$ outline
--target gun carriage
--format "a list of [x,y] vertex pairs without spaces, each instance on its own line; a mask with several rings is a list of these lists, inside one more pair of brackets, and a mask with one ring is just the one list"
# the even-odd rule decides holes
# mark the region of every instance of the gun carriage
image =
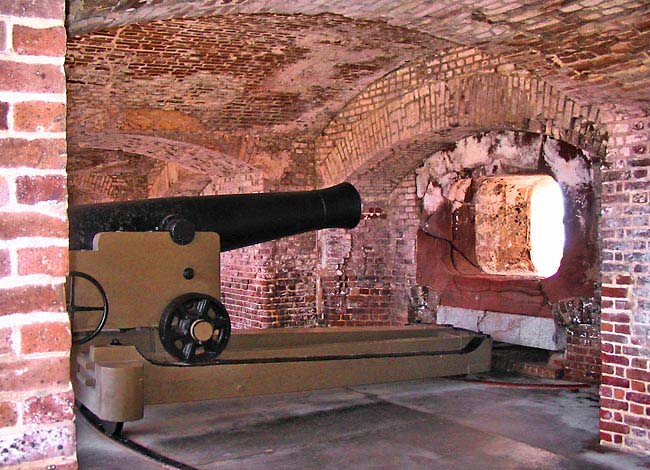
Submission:
[[[169,198],[70,207],[70,274],[67,286],[67,304],[73,331],[72,377],[77,401],[100,419],[108,432],[119,433],[123,422],[142,419],[144,405],[301,390],[477,371],[489,368],[489,340],[456,330],[426,327],[382,329],[291,329],[232,332],[229,315],[220,300],[220,253],[234,249],[305,232],[327,228],[355,228],[361,217],[361,198],[352,184],[344,183],[327,189],[301,192]],[[432,366],[434,358],[445,357],[445,362]]]

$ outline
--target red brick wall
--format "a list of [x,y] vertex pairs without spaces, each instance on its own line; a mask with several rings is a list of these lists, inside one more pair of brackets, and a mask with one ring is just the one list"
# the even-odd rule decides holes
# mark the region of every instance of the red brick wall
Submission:
[[65,117],[65,83],[63,63],[65,53],[64,0],[0,1],[0,155],[0,312],[0,467],[76,469],[75,432],[73,421],[73,396],[69,379],[70,330],[63,300],[63,285],[67,268],[67,215]]
[[601,376],[601,348],[600,329],[598,324],[573,325],[568,332],[567,337],[567,344],[563,366],[566,379],[595,384],[599,383]]
[[383,154],[349,177],[361,194],[363,203],[363,218],[358,227],[348,232],[335,230],[322,232],[319,236],[319,297],[322,301],[320,317],[323,323],[330,325],[372,326],[402,324],[407,322],[407,317],[410,289],[415,283],[415,236],[419,222],[420,204],[416,197],[414,168],[421,160],[422,147],[418,145],[408,145],[399,149],[399,159],[390,153]]
[[317,285],[316,254],[316,233],[307,233],[221,254],[222,299],[229,314],[234,328],[258,328],[304,326],[314,326],[320,323],[317,313],[316,299]]
[[408,319],[408,309],[411,292],[411,288],[416,285],[416,238],[421,208],[421,204],[416,195],[415,179],[414,175],[410,175],[403,179],[391,194],[389,201],[390,238],[393,245],[390,250],[394,253],[394,262],[392,268],[392,280],[391,284],[392,298],[391,306],[393,321],[400,324],[407,323]]
[[[543,133],[604,156],[604,123],[613,122],[607,129],[611,137],[603,171],[602,248],[603,319],[600,339],[592,326],[569,339],[567,362],[577,376],[592,377],[601,369],[596,354],[602,339],[602,442],[650,453],[648,393],[648,268],[647,242],[648,234],[648,117],[614,119],[610,112],[569,96],[533,73],[521,73],[512,65],[471,48],[459,48],[413,63],[374,83],[330,122],[313,150],[308,143],[304,154],[292,153],[285,170],[275,175],[270,188],[308,185],[318,179],[327,184],[350,178],[360,184],[365,203],[365,219],[353,234],[330,230],[319,235],[318,259],[310,255],[311,236],[263,245],[224,255],[224,298],[236,322],[244,326],[277,326],[312,323],[365,325],[401,321],[406,312],[404,290],[412,281],[413,230],[417,217],[409,211],[417,209],[407,177],[416,160],[426,157],[427,142],[452,143],[469,134],[495,129],[512,129]],[[42,132],[30,120],[32,104],[21,105],[8,101],[0,104],[0,128]],[[7,277],[20,277],[44,264],[32,259],[29,270],[20,272],[17,248],[6,243],[0,252],[0,271]],[[0,180],[0,204],[35,204],[27,197],[18,202],[21,192],[15,172],[10,172]],[[56,119],[61,110],[56,101],[38,107],[38,119],[48,120],[43,132],[62,132],[61,122]],[[0,86],[28,83],[24,78],[37,67],[47,68],[41,87],[51,80],[54,64],[27,64],[11,83],[0,73]],[[0,323],[7,338],[0,342],[0,351],[15,355],[15,324]],[[541,55],[533,57],[526,53],[512,60],[529,62],[549,73],[556,68]],[[25,419],[17,404],[10,401],[1,408],[10,421]],[[592,90],[582,90],[581,96],[602,99],[606,94],[595,84]],[[37,232],[50,215],[36,214],[30,232]],[[285,144],[276,152],[265,152],[264,159],[272,162],[291,146]],[[234,116],[223,123],[226,128],[237,128],[243,121]],[[408,152],[409,143],[422,143],[421,151]],[[14,230],[12,237],[24,237],[25,230]],[[310,157],[316,154],[316,179]],[[49,290],[38,282],[29,289]],[[582,79],[600,81],[599,73]],[[37,184],[20,182],[21,189]],[[382,153],[385,160],[370,162]],[[20,30],[21,40],[31,35]],[[240,183],[215,188],[241,187]],[[6,32],[15,26],[4,22]],[[49,295],[56,300],[57,296],[50,288]],[[5,39],[5,49],[13,44]],[[310,296],[317,298],[314,308]],[[58,187],[51,179],[46,184]]]
[[321,246],[321,254],[324,250],[329,255],[322,257],[320,285],[322,289],[322,320],[326,325],[337,326],[366,326],[387,325],[391,323],[391,299],[390,292],[391,276],[389,223],[379,201],[364,201],[371,206],[364,210],[363,219],[353,233],[333,232],[321,240],[334,247]]
[[[600,225],[602,242],[602,335],[598,335],[597,326],[585,326],[570,338],[567,350],[567,364],[572,377],[592,380],[598,376],[601,367],[598,355],[602,343],[602,442],[644,452],[650,452],[650,399],[650,347],[648,343],[649,277],[648,239],[649,229],[648,181],[650,122],[647,115],[615,118],[613,114],[572,100],[547,84],[470,50],[460,50],[429,61],[427,68],[413,64],[409,70],[400,70],[375,83],[332,121],[317,143],[318,168],[324,181],[334,181],[353,173],[381,152],[393,151],[405,140],[426,140],[426,133],[435,133],[452,143],[465,133],[504,128],[543,132],[605,158],[602,176],[602,212]],[[350,264],[359,264],[363,244],[349,255]],[[605,156],[605,125],[610,136]],[[384,237],[384,230],[374,232],[380,240]],[[355,237],[363,239],[364,225]]]
[[269,270],[270,257],[273,251],[272,247],[273,241],[263,244],[226,252],[221,254],[221,284],[222,300],[231,318],[233,328],[267,328],[271,326],[271,319],[267,314],[268,296],[271,288],[272,274]]
[[602,248],[602,320],[601,327],[602,349],[601,413],[601,442],[606,445],[612,445],[625,449],[650,453],[650,256],[647,243],[650,238],[649,172],[650,166],[650,116],[646,115],[622,118],[612,123],[609,155],[603,173],[602,217],[601,226]]
[[500,60],[471,48],[457,48],[414,62],[388,75],[370,86],[333,119],[317,140],[316,154],[319,174],[325,182],[336,181],[353,172],[374,156],[402,142],[412,140],[425,140],[436,133],[438,142],[454,143],[460,137],[492,129],[514,129],[546,134],[597,154],[603,150],[603,114],[598,107],[578,103],[553,86],[529,73],[520,71]]

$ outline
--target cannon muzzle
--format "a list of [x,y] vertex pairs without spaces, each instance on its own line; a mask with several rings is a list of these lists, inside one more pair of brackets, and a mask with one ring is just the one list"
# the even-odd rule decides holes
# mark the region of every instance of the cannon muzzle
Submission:
[[195,232],[216,232],[220,235],[221,251],[226,251],[288,236],[325,228],[354,228],[361,218],[361,198],[355,187],[347,182],[332,187],[315,191],[165,198],[74,206],[69,209],[70,235],[70,249],[75,250],[93,249],[93,238],[97,233],[123,231],[131,232],[168,231],[177,244],[186,244],[192,241]]

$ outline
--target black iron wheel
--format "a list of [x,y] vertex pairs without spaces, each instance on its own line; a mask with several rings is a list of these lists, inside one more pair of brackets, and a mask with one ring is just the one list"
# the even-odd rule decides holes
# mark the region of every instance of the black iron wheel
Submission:
[[208,362],[215,359],[226,347],[231,333],[231,325],[228,313],[223,305],[216,299],[208,295],[196,293],[189,293],[180,296],[171,301],[164,310],[161,316],[159,324],[159,335],[165,350],[173,356],[184,362],[192,364]]
[[[102,313],[97,325],[93,330],[82,336],[75,336],[73,330],[73,344],[82,344],[91,340],[100,333],[107,321],[109,310],[109,305],[106,293],[100,283],[93,277],[83,272],[77,271],[71,271],[69,275],[67,289],[67,310],[70,317],[71,324],[73,324],[74,316],[77,312],[90,312],[97,311]],[[75,292],[78,279],[83,279],[91,284],[98,292],[101,298],[102,305],[92,306],[84,306],[76,305],[75,300]]]

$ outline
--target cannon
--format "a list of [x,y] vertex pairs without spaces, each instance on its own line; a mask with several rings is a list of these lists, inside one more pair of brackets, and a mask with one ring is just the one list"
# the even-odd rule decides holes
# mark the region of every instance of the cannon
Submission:
[[167,231],[175,243],[182,245],[191,243],[196,232],[214,232],[220,235],[220,251],[226,251],[310,231],[327,228],[353,228],[358,224],[361,214],[361,198],[354,186],[348,183],[342,183],[336,186],[315,191],[165,198],[76,206],[69,209],[70,236],[69,241],[71,250],[92,249],[95,235],[102,232],[136,232]]
[[287,392],[457,374],[489,370],[489,341],[468,333],[432,325],[362,328],[285,328],[231,331],[230,317],[220,299],[220,254],[224,251],[323,228],[354,228],[361,219],[361,199],[353,185],[345,183],[326,189],[301,192],[169,198],[70,207],[70,274],[66,287],[66,302],[72,325],[73,339],[71,376],[77,402],[97,420],[108,434],[119,434],[124,422],[142,419],[145,405],[150,405]]
[[[79,345],[91,341],[106,327],[113,330],[157,326],[161,343],[169,354],[186,363],[199,363],[214,360],[227,346],[231,329],[229,315],[219,299],[219,253],[225,251],[323,228],[353,228],[358,224],[361,214],[361,198],[352,184],[344,183],[322,190],[297,192],[166,198],[76,206],[69,210],[71,262],[68,310],[73,318],[74,341]],[[99,311],[101,317],[93,319],[86,312]]]

